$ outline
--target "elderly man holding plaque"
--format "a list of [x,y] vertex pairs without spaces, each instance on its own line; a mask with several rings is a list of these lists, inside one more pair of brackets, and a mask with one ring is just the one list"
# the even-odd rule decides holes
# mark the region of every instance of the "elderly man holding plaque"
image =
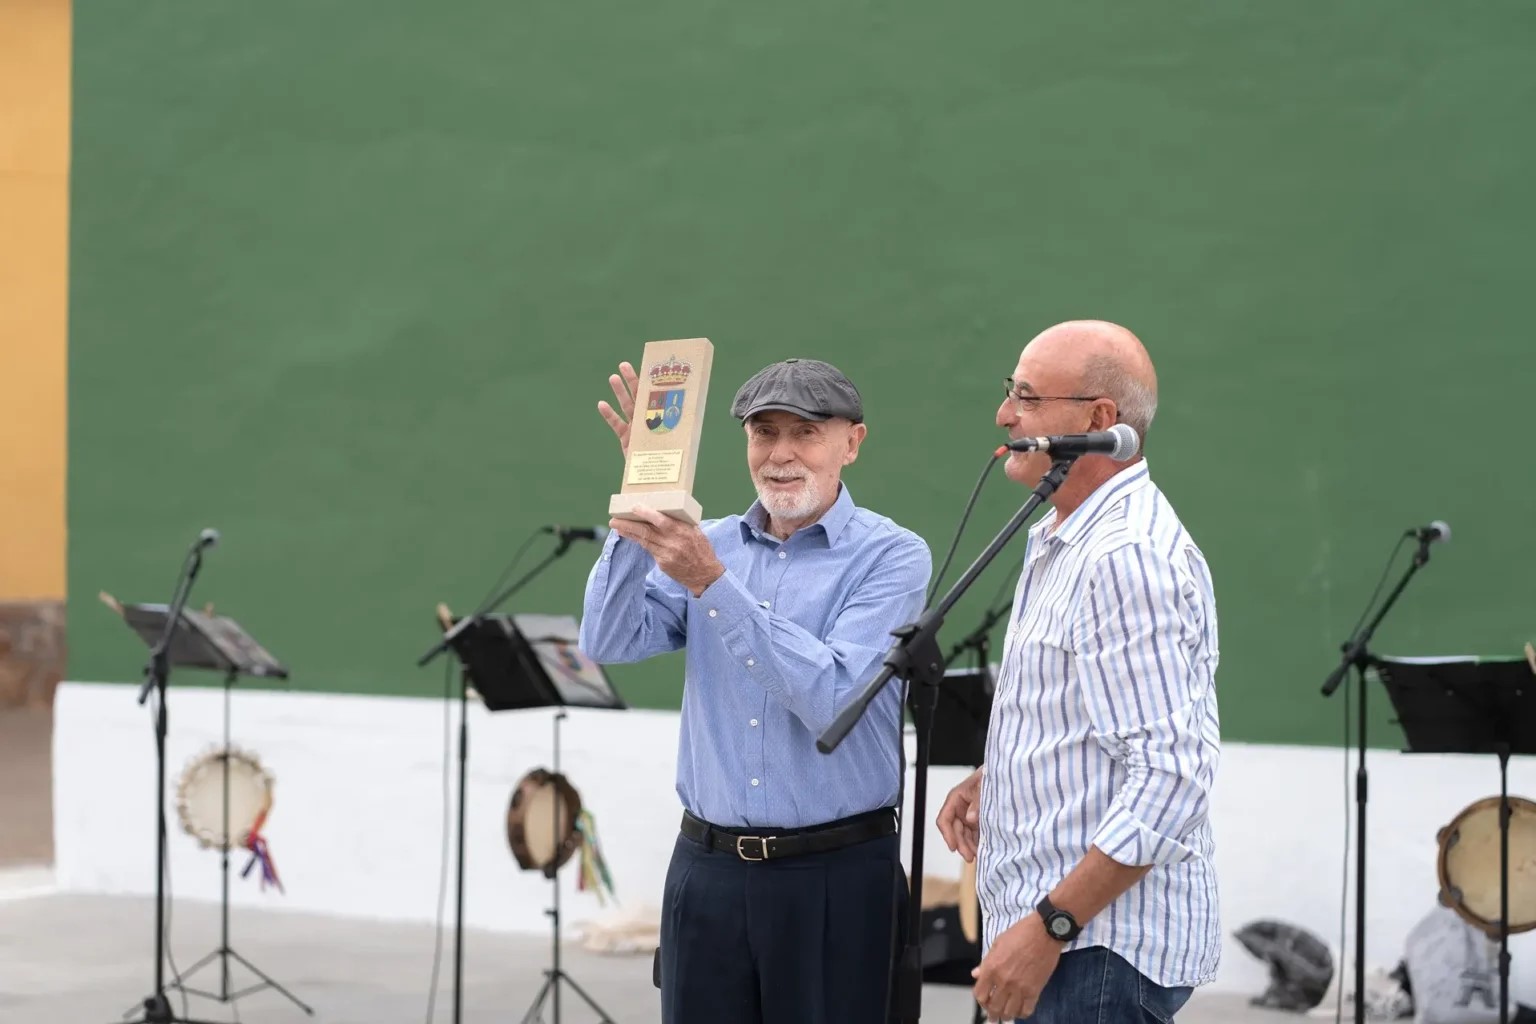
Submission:
[[[841,472],[856,459],[867,432],[859,392],[837,368],[817,360],[791,359],[764,368],[738,390],[731,410],[744,426],[747,464],[758,497],[743,513],[693,524],[642,506],[611,520],[612,531],[588,582],[579,644],[597,662],[622,664],[685,648],[686,661],[676,788],[684,809],[663,893],[659,973],[665,1024],[883,1022],[896,942],[891,919],[906,897],[895,822],[902,769],[900,688],[887,686],[846,739],[830,755],[818,752],[815,739],[881,666],[895,629],[919,616],[932,569],[927,543],[887,517],[856,505]],[[625,363],[610,381],[620,407],[598,404],[627,454],[638,375]]]

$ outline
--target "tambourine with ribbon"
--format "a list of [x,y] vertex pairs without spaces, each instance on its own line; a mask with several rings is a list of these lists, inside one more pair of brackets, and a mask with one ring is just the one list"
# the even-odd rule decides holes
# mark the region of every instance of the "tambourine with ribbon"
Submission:
[[[274,779],[255,754],[235,747],[214,746],[191,760],[182,771],[177,784],[176,808],[182,828],[205,849],[229,850],[237,847],[251,851],[252,857],[241,873],[245,878],[259,862],[262,868],[262,888],[272,884],[283,890],[261,829],[273,806]],[[226,766],[227,764],[228,835],[225,830]]]
[[537,767],[527,773],[513,790],[507,814],[507,835],[510,848],[519,866],[525,870],[538,870],[550,878],[579,851],[581,867],[577,888],[596,890],[601,902],[603,889],[613,893],[612,880],[597,837],[595,821],[590,811],[582,807],[581,796],[566,776]]
[[507,813],[507,838],[515,858],[523,870],[540,870],[550,878],[576,852],[581,842],[577,821],[582,809],[580,795],[565,776],[538,767],[526,774],[514,789]]

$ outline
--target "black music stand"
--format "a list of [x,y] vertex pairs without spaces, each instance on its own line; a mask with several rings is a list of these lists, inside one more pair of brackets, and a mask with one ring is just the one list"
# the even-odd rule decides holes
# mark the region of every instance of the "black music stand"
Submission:
[[1424,753],[1494,754],[1498,757],[1500,784],[1500,897],[1499,931],[1500,1024],[1509,1024],[1508,974],[1508,829],[1510,813],[1507,788],[1507,763],[1511,754],[1536,755],[1536,675],[1524,659],[1374,657],[1371,664],[1387,690],[1407,741],[1405,752]]
[[[946,670],[937,694],[931,736],[931,765],[979,767],[983,763],[987,733],[995,684],[991,670],[988,666],[981,668],[951,668]],[[909,695],[909,707],[916,699]]]
[[[164,641],[169,666],[216,671],[223,675],[223,748],[227,755],[231,744],[230,711],[232,686],[237,677],[289,679],[287,668],[232,618],[214,614],[211,606],[202,611],[182,607],[172,627],[170,606],[162,603],[121,604],[104,593],[100,598],[153,650]],[[221,847],[221,944],[165,987],[227,1003],[270,986],[312,1016],[314,1010],[232,948],[229,941],[229,872],[230,868],[229,777],[226,760],[223,800],[223,843]],[[220,963],[220,989],[216,994],[189,987],[184,982],[203,967],[217,959]],[[262,981],[238,992],[231,992],[230,958],[236,960]],[[146,1002],[146,1022],[173,1020],[160,992]],[[166,840],[163,816],[160,825],[162,845]]]
[[[930,765],[977,768],[983,763],[986,740],[995,681],[989,665],[976,668],[948,668],[937,691],[930,741]],[[954,913],[932,912],[922,943],[923,981],[929,983],[974,987],[970,972],[981,959],[980,940],[973,944],[963,936],[957,907]],[[981,1024],[986,1013],[978,1002],[973,1013],[973,1024]],[[919,697],[910,692],[908,700],[910,707]],[[981,915],[978,907],[977,921],[981,928]]]
[[[554,707],[553,775],[560,775],[560,725],[569,706],[622,710],[628,707],[612,685],[602,667],[578,648],[579,626],[572,616],[498,613],[479,615],[461,628],[459,619],[447,624],[448,643],[460,661],[463,677],[461,705],[471,686],[489,711]],[[560,931],[561,925],[558,871],[546,871],[552,887],[553,906],[545,911],[552,924],[552,966],[544,972],[546,980],[522,1020],[538,1019],[546,998],[553,998],[553,1024],[560,1024],[560,982],[569,985],[606,1024],[614,1024],[608,1013],[561,967]],[[457,919],[455,943],[456,977],[461,977],[464,874],[464,770],[468,732],[461,719]],[[560,801],[553,801],[554,835],[559,835]]]

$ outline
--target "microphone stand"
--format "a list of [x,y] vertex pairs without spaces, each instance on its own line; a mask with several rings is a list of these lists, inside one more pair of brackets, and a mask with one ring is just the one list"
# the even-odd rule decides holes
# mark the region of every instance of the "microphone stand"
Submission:
[[915,622],[891,631],[900,640],[889,649],[880,673],[845,708],[817,740],[817,749],[826,754],[835,749],[862,717],[871,702],[894,675],[905,679],[912,687],[910,704],[916,731],[916,770],[913,793],[915,825],[912,829],[912,863],[908,917],[894,985],[888,989],[888,999],[894,1000],[895,1012],[885,1018],[915,1023],[920,1018],[922,971],[920,943],[926,782],[929,760],[929,743],[938,690],[945,670],[945,660],[936,637],[947,613],[1040,505],[1060,487],[1075,459],[1075,455],[1058,457],[1023,506],[936,606],[925,611]]
[[[462,1007],[465,846],[465,812],[467,781],[467,752],[469,736],[467,726],[468,681],[461,669],[458,699],[460,718],[458,764],[457,853],[453,1023],[460,1024]],[[446,650],[458,636],[515,594],[569,549],[573,538],[561,534],[556,549],[523,576],[486,602],[472,614],[462,619],[445,632],[442,640],[419,658],[417,666],[422,667]]]
[[1366,917],[1366,812],[1368,781],[1366,765],[1367,735],[1367,685],[1364,670],[1376,660],[1367,649],[1375,631],[1415,573],[1429,560],[1429,548],[1432,538],[1420,536],[1418,549],[1408,569],[1369,624],[1340,647],[1344,653],[1339,664],[1326,679],[1321,690],[1323,697],[1331,696],[1352,668],[1358,675],[1358,762],[1356,774],[1355,799],[1357,806],[1355,973],[1355,1021],[1359,1024],[1366,1022],[1364,940]]
[[164,919],[167,840],[165,794],[165,749],[167,730],[166,692],[170,668],[170,649],[193,583],[201,568],[203,551],[211,543],[201,537],[192,547],[177,583],[161,636],[151,651],[137,702],[142,705],[153,690],[157,696],[155,714],[157,839],[155,913],[155,962],[153,994],[144,999],[142,1024],[202,1024],[194,1019],[175,1016],[168,1000],[164,983],[165,935]]
[[978,628],[955,645],[945,659],[946,664],[951,664],[967,650],[974,650],[980,660],[979,667],[989,671],[990,632],[1011,610],[1014,599],[1010,598],[993,609],[989,610]]
[[461,620],[444,633],[442,640],[427,651],[416,662],[417,667],[423,667],[449,648],[454,640],[473,625],[478,625],[484,616],[502,604],[556,560],[565,554],[570,547],[573,537],[561,534],[555,550],[522,577],[515,581],[500,593],[494,595],[475,611]]

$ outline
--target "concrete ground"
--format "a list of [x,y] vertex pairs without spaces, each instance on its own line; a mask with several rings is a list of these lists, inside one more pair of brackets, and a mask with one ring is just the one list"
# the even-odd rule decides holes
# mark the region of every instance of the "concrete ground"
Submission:
[[[453,932],[444,930],[431,1017],[428,997],[434,978],[435,929],[429,925],[370,922],[237,907],[231,910],[230,945],[253,965],[315,1010],[309,1017],[277,990],[266,988],[227,1002],[197,996],[170,989],[173,1011],[179,1018],[283,1024],[316,1021],[332,1024],[420,1024],[434,1020],[453,1022]],[[121,1022],[154,987],[153,900],[140,898],[70,895],[50,892],[47,872],[0,876],[0,1021],[84,1024]],[[462,1020],[491,1022],[588,1022],[602,1019],[572,990],[564,987],[558,1019],[549,1003],[540,1015],[529,1016],[552,954],[548,938],[465,932]],[[598,955],[570,945],[562,955],[564,969],[616,1023],[650,1024],[660,1021],[656,990],[650,984],[650,956]],[[184,973],[219,945],[219,905],[180,900],[171,905],[171,957]],[[1274,1024],[1303,1018],[1248,1007],[1246,995],[1199,992],[1177,1019],[1182,1024]],[[966,1024],[973,1018],[968,992],[949,985],[925,988],[922,1020]],[[217,994],[221,981],[217,960],[184,979],[190,987]],[[246,967],[232,961],[230,991],[240,993],[261,980]]]

